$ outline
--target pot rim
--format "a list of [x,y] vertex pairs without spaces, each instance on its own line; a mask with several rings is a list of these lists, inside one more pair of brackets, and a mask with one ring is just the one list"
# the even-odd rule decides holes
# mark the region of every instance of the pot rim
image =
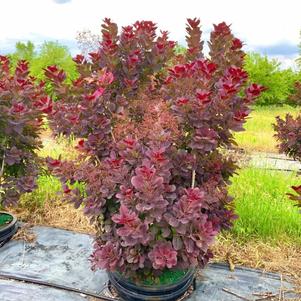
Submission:
[[132,281],[128,278],[124,277],[121,273],[117,272],[108,272],[109,278],[114,277],[117,282],[122,281],[126,282],[126,285],[134,289],[139,288],[143,290],[144,289],[148,291],[155,291],[159,289],[162,290],[171,290],[176,287],[180,284],[186,281],[192,276],[192,278],[196,271],[196,268],[191,268],[187,270],[187,272],[181,278],[174,282],[169,284],[155,284],[151,285],[136,283]]
[[0,211],[0,214],[4,214],[9,215],[13,218],[11,222],[8,224],[0,228],[0,233],[5,231],[14,226],[17,222],[17,218],[12,214],[8,212],[2,211]]

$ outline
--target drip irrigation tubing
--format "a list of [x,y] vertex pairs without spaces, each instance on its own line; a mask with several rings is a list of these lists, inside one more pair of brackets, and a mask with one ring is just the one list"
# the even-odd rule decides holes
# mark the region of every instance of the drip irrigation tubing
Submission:
[[67,291],[88,296],[93,297],[100,300],[107,301],[116,301],[121,300],[115,298],[102,295],[100,295],[104,290],[107,286],[108,285],[104,285],[100,291],[99,294],[83,290],[70,287],[63,285],[50,283],[42,280],[33,279],[20,276],[11,275],[0,271],[0,279],[9,280],[13,280],[27,283],[32,284],[34,284],[48,287]]
[[273,159],[281,161],[286,161],[297,162],[299,162],[293,159],[287,158],[278,157],[270,156],[266,156],[261,158],[268,159]]
[[[279,157],[271,155],[267,155],[262,157],[262,158],[269,159],[283,160],[286,161],[299,162],[291,158],[285,157]],[[249,157],[252,157],[248,155],[247,155],[245,150],[242,148],[229,148],[229,150],[235,151],[239,153],[243,153]],[[268,154],[263,152],[262,152],[259,152],[255,153],[257,156],[257,153],[259,157],[260,155],[261,154]]]
[[253,168],[260,169],[271,171],[275,171],[290,172],[299,172],[299,170],[293,169],[286,169],[276,168],[272,168],[260,167],[256,166]]

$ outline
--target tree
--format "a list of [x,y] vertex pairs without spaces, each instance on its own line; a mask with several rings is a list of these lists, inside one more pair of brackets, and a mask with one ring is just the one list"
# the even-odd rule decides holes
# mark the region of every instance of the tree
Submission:
[[89,57],[89,53],[94,52],[96,52],[99,46],[100,39],[101,39],[99,35],[95,34],[94,34],[89,30],[85,30],[78,32],[76,38],[78,45],[79,48],[82,54],[87,58]]
[[37,53],[35,49],[35,45],[30,41],[27,41],[27,43],[19,42],[16,43],[15,48],[15,52],[9,55],[12,72],[14,71],[16,67],[19,60],[25,60],[29,62],[30,63],[37,55]]
[[[301,41],[298,45],[299,51],[299,56],[296,60],[297,65],[299,68],[300,70],[301,68]],[[299,36],[300,34],[300,40],[301,38],[301,30],[300,32]]]
[[297,76],[292,69],[281,70],[279,61],[275,59],[270,59],[266,56],[262,56],[258,53],[252,53],[246,54],[244,66],[249,75],[249,80],[252,82],[256,82],[266,87],[266,89],[257,100],[256,104],[262,105],[281,104],[285,103],[289,103],[289,95],[293,92],[294,88],[294,83],[297,78]]
[[178,43],[177,43],[174,48],[174,51],[176,55],[185,55],[187,51],[187,48],[184,46]]
[[35,76],[38,80],[45,80],[44,69],[50,66],[55,65],[59,67],[65,71],[66,75],[67,81],[71,81],[77,78],[77,73],[75,64],[67,47],[56,42],[51,41],[47,41],[42,45],[38,55],[31,61],[30,68],[31,75]]
[[9,55],[10,61],[10,65],[11,73],[14,73],[15,69],[19,60],[24,60],[29,63],[29,67],[30,75],[34,76],[39,80],[45,80],[44,69],[50,66],[55,65],[63,69],[66,75],[67,82],[71,82],[73,80],[77,78],[77,72],[75,64],[69,51],[67,47],[58,43],[59,42],[48,41],[44,42],[37,52],[36,47],[33,42],[29,41],[27,43],[17,42],[15,46],[15,51]]

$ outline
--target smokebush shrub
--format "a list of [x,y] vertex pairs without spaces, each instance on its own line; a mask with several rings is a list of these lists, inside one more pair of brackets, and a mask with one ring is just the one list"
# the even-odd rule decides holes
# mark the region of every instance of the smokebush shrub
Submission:
[[43,83],[37,85],[34,78],[29,76],[28,63],[24,61],[19,61],[13,74],[10,74],[10,62],[8,57],[0,56],[0,205],[4,206],[18,203],[21,193],[31,192],[36,186],[36,179],[39,173],[40,165],[40,161],[36,152],[42,145],[39,135],[42,129],[43,121],[43,115],[50,113],[52,109],[52,102],[50,98],[45,95]]
[[[301,160],[301,116],[294,117],[290,114],[287,114],[284,119],[283,119],[278,116],[276,119],[276,124],[274,124],[274,128],[276,132],[275,136],[279,143],[278,147],[280,152],[283,153],[296,160]],[[288,195],[292,200],[297,201],[297,206],[301,207],[301,185],[299,186],[292,186],[293,190],[297,193],[297,195],[289,193]],[[300,92],[297,90],[293,97],[295,100],[300,102],[300,99],[297,97]]]
[[[217,234],[222,230],[231,227],[234,216],[231,200],[227,193],[227,185],[236,168],[235,162],[220,150],[234,144],[233,131],[241,131],[251,104],[260,94],[263,88],[255,84],[247,85],[247,74],[242,68],[244,54],[241,41],[233,36],[228,25],[222,23],[215,25],[210,37],[208,58],[204,57],[201,36],[200,21],[196,19],[187,19],[187,52],[175,58],[173,50],[175,43],[169,40],[167,32],[156,33],[157,26],[152,21],[137,21],[134,25],[123,27],[119,31],[117,25],[109,19],[105,19],[102,28],[102,39],[98,51],[90,54],[91,62],[79,54],[75,59],[80,76],[70,87],[64,84],[64,73],[54,66],[47,68],[46,75],[52,80],[58,100],[53,106],[53,112],[50,116],[50,126],[56,134],[74,135],[78,140],[79,158],[75,161],[48,159],[48,165],[53,174],[61,179],[66,197],[78,207],[82,206],[85,212],[96,225],[98,230],[92,258],[93,267],[121,272],[129,276],[140,278],[168,269],[179,268],[203,267],[212,255],[209,248]],[[84,182],[85,192],[74,188],[76,182]]]

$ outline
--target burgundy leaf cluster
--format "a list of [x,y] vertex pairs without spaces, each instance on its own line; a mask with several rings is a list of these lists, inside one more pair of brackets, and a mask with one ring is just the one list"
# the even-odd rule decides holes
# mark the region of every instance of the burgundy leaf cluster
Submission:
[[44,114],[52,112],[52,101],[44,92],[44,83],[35,84],[35,79],[29,76],[28,63],[24,61],[20,61],[17,66],[14,74],[10,74],[10,62],[8,57],[4,56],[0,56],[0,205],[5,206],[17,203],[21,194],[32,191],[36,185],[36,179],[39,172],[39,161],[36,152],[42,145],[41,141],[39,137],[42,127]]
[[288,113],[283,120],[280,116],[276,117],[276,124],[274,124],[274,129],[276,132],[275,136],[279,143],[278,147],[280,152],[285,154],[292,158],[297,160],[301,160],[301,116],[294,117]]
[[[297,186],[292,186],[292,188],[297,195],[291,193],[287,193],[287,194],[291,200],[298,202],[296,204],[297,207],[301,208],[301,185]],[[301,209],[300,212],[301,214]]]
[[[276,132],[275,137],[279,142],[278,147],[280,152],[283,153],[296,160],[301,160],[301,116],[294,117],[288,113],[283,120],[279,115],[276,119],[276,124],[274,124],[274,129]],[[297,194],[297,196],[290,193],[288,195],[293,201],[297,201],[297,206],[301,207],[301,186],[292,186],[292,188]]]
[[[210,246],[219,232],[230,227],[235,216],[232,209],[231,198],[227,193],[227,182],[236,169],[235,162],[221,150],[234,144],[233,131],[240,131],[250,110],[250,105],[260,94],[263,88],[255,83],[247,87],[247,73],[241,69],[243,57],[242,43],[232,35],[229,27],[224,23],[215,26],[209,43],[210,55],[207,59],[202,52],[203,43],[198,19],[188,19],[187,28],[188,54],[174,58],[173,50],[174,42],[170,41],[165,30],[158,37],[156,25],[152,22],[143,21],[124,27],[119,31],[115,23],[106,18],[102,28],[102,39],[98,52],[90,54],[90,60],[78,55],[76,59],[80,76],[71,86],[65,85],[59,70],[48,70],[49,78],[53,81],[58,99],[49,118],[55,133],[75,136],[78,140],[79,159],[74,162],[48,159],[48,165],[53,174],[59,177],[63,183],[66,197],[78,207],[82,206],[85,212],[97,226],[98,232],[92,257],[93,267],[137,275],[146,270],[155,271],[174,268],[203,267],[211,257]],[[74,184],[81,181],[85,188],[83,192]]]
[[293,92],[289,97],[290,104],[296,106],[296,105],[300,105],[301,103],[301,83],[300,81],[296,81],[294,84],[294,90]]

